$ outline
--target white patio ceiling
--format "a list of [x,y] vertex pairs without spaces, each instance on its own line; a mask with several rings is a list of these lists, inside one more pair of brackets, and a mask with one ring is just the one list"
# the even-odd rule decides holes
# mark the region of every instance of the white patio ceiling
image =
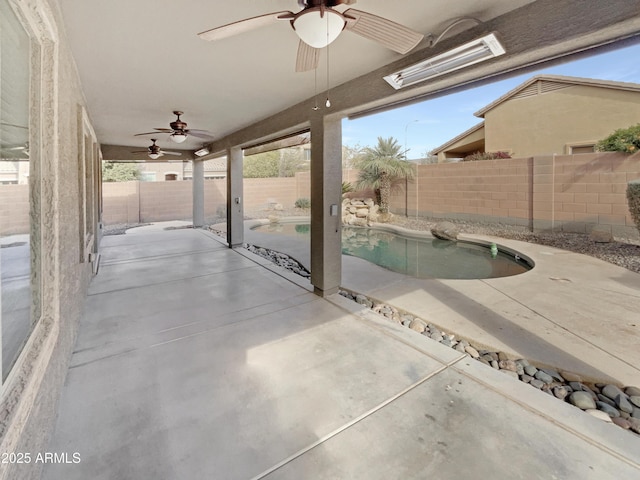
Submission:
[[[286,21],[212,43],[200,39],[196,33],[249,17],[282,10],[298,11],[296,0],[191,0],[184,2],[164,0],[111,0],[107,2],[59,0],[68,37],[79,71],[91,118],[100,144],[143,147],[149,145],[149,137],[134,137],[134,133],[147,132],[156,127],[166,127],[174,118],[172,110],[182,110],[189,127],[213,132],[217,140],[243,129],[297,105],[315,95],[314,72],[298,73],[294,71],[298,38]],[[542,60],[529,52],[536,48],[546,49],[543,58],[550,58],[558,52],[585,49],[587,32],[593,28],[593,46],[640,32],[640,10],[632,15],[634,0],[615,0],[609,2],[566,0],[404,0],[393,2],[385,0],[359,0],[355,5],[337,7],[342,10],[351,7],[386,17],[427,35],[438,35],[458,17],[474,17],[486,23],[476,27],[473,22],[463,23],[449,32],[447,38],[467,35],[462,30],[471,29],[470,34],[498,26],[509,45],[499,68],[502,72]],[[395,94],[391,87],[376,84],[365,99],[359,86],[367,84],[367,74],[390,64],[401,64],[404,57],[346,30],[329,48],[329,83],[338,100],[331,109],[353,112],[355,104],[376,103],[382,92],[391,102],[430,90],[430,85]],[[323,51],[317,74],[318,91],[323,91],[327,84],[327,54]],[[405,57],[409,62],[423,48],[422,58],[431,52],[426,40]],[[201,140],[192,137],[179,147],[194,150],[203,145]],[[525,6],[524,13],[514,12],[507,23],[495,18]],[[576,46],[553,49],[565,37]],[[519,50],[520,58],[511,62],[509,49]],[[165,136],[159,136],[161,147],[170,145]],[[262,124],[257,133],[271,133]],[[448,47],[446,38],[437,48]],[[448,79],[439,81],[445,87]]]

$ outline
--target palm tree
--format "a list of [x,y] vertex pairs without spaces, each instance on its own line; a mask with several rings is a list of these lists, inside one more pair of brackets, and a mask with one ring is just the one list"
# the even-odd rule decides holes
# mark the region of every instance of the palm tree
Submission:
[[358,161],[356,166],[360,171],[356,187],[360,189],[372,188],[376,195],[376,200],[380,207],[380,213],[388,213],[390,197],[393,188],[398,186],[403,180],[413,178],[414,172],[412,164],[405,159],[405,155],[397,140],[392,137],[386,139],[378,137],[378,144],[374,147],[364,147],[363,155]]

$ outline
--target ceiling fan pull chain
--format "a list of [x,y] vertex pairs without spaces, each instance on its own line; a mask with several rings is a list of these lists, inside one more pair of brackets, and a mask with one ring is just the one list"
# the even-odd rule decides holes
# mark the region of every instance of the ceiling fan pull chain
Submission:
[[331,103],[329,97],[330,84],[329,81],[329,20],[328,15],[326,19],[327,31],[327,43],[326,50],[327,66],[326,70],[327,80],[327,96],[325,104],[326,108],[330,108],[331,107]]
[[314,70],[314,105],[313,110],[315,111],[319,110],[318,103],[318,98],[317,79],[317,64]]

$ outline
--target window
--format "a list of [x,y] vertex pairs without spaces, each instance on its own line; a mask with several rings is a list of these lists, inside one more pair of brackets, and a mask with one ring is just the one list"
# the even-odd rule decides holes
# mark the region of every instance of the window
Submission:
[[595,149],[593,144],[589,145],[581,145],[571,146],[570,149],[570,153],[573,154],[594,153]]
[[152,182],[156,181],[156,172],[148,172],[144,171],[140,173],[140,181],[148,182]]
[[38,271],[35,250],[39,242],[35,243],[30,220],[36,215],[37,202],[32,199],[33,191],[32,179],[28,171],[35,161],[35,154],[29,150],[30,133],[30,86],[31,40],[8,0],[0,0],[0,95],[2,99],[0,114],[0,325],[2,330],[1,341],[0,373],[3,382],[18,358],[40,313],[36,288]]

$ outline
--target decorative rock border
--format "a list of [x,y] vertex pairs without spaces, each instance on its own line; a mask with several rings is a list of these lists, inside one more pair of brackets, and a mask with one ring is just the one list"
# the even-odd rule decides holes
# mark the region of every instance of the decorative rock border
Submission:
[[310,277],[310,272],[301,264],[294,259],[287,255],[282,253],[261,247],[249,244],[244,244],[244,246],[247,250],[272,262],[277,265],[303,277],[308,278]]
[[[361,294],[340,288],[339,294],[370,309],[391,321],[464,354],[486,365],[542,391],[560,400],[575,406],[595,417],[640,435],[640,388],[635,386],[619,387],[614,384],[583,382],[580,376],[564,371],[533,365],[526,359],[510,359],[506,353],[479,348],[468,341],[443,330],[436,325],[426,321],[410,313]],[[251,252],[269,260],[278,265],[306,278],[310,277],[310,272],[298,262],[285,254],[254,245],[245,244],[245,248]]]

